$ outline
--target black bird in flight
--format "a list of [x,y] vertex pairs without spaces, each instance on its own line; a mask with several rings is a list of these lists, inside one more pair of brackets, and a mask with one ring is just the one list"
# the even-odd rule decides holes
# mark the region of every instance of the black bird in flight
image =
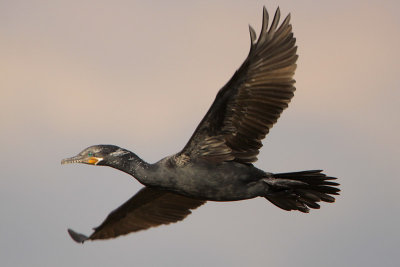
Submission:
[[69,234],[77,242],[83,242],[87,240],[106,239],[182,220],[194,209],[209,201],[233,201],[263,197],[282,209],[308,212],[309,208],[318,209],[320,201],[334,202],[334,195],[339,195],[338,183],[332,182],[336,178],[327,176],[320,170],[313,170],[278,174],[266,172],[253,166],[262,145],[261,141],[270,130],[292,98],[295,90],[293,77],[296,69],[297,51],[289,14],[279,26],[280,12],[278,7],[270,27],[268,14],[264,6],[262,27],[258,40],[254,30],[250,27],[251,48],[247,58],[229,81],[218,93],[215,100],[186,145],[179,153],[164,158],[153,164],[145,162],[132,152],[114,145],[96,145],[85,149],[74,157],[62,160],[62,164],[71,163],[82,163],[100,166],[108,166],[130,174],[146,186],[124,204],[109,214],[103,223],[88,237],[68,229]]

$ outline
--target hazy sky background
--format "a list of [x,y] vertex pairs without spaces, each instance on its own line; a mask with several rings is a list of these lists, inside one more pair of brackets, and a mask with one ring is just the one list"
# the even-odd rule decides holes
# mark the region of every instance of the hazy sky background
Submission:
[[[400,214],[399,202],[400,102],[400,22],[398,1],[154,1],[3,1],[0,5],[0,262],[2,266],[142,266],[399,266]],[[273,14],[279,4],[283,16],[290,12],[299,50],[296,91],[293,101],[266,139],[256,166],[267,171],[280,172],[323,168],[327,174],[339,177],[342,193],[334,204],[326,204],[308,214],[280,210],[262,198],[232,203],[209,203],[197,210],[184,221],[107,241],[87,242],[82,246],[72,241],[65,230],[69,227],[87,234],[91,233],[91,227],[99,225],[110,211],[116,208],[140,189],[141,185],[129,176],[113,169],[80,165],[60,166],[60,159],[76,154],[91,144],[115,144],[133,151],[149,162],[179,151],[185,144],[215,97],[217,90],[225,84],[247,55],[249,47],[248,23],[260,30],[263,4]]]

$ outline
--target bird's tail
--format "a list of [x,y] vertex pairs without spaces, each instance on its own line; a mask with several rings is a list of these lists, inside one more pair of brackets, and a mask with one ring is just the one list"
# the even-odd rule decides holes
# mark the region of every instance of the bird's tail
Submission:
[[331,181],[337,178],[327,176],[321,172],[323,170],[310,170],[308,171],[272,174],[274,175],[270,178],[263,179],[269,185],[269,189],[265,197],[267,199],[275,205],[285,210],[298,210],[302,212],[308,212],[310,208],[317,209],[321,206],[316,203],[320,201],[329,202],[334,202],[335,198],[331,195],[337,195],[340,190],[337,186],[340,184]]

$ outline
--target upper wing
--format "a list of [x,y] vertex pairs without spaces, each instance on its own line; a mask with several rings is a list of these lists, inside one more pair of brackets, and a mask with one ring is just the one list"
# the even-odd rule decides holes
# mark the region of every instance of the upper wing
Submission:
[[206,201],[194,199],[190,198],[170,192],[162,190],[144,187],[128,201],[110,213],[102,224],[94,229],[94,232],[88,237],[82,234],[77,233],[70,229],[68,231],[73,240],[77,242],[82,243],[87,240],[106,239],[112,238],[134,232],[165,224],[173,223],[182,220],[191,213],[191,209],[194,209],[205,203]]
[[268,30],[268,14],[264,6],[263,13],[263,22],[260,35],[257,41],[255,31],[250,27],[251,47],[248,57],[230,80],[218,93],[214,102],[188,142],[185,147],[180,153],[181,156],[200,157],[216,161],[227,161],[234,160],[239,162],[248,163],[256,161],[259,149],[262,145],[261,141],[270,130],[290,101],[295,90],[293,77],[296,68],[297,52],[290,22],[289,14],[279,27],[280,12],[278,7],[271,25]]

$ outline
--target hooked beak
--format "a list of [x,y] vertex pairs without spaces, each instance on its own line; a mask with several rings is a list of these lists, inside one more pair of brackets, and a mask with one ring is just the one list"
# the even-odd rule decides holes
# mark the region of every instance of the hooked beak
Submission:
[[79,155],[69,158],[63,159],[61,162],[62,165],[66,164],[77,163],[82,163],[92,165],[96,165],[104,158],[90,157],[84,157]]

